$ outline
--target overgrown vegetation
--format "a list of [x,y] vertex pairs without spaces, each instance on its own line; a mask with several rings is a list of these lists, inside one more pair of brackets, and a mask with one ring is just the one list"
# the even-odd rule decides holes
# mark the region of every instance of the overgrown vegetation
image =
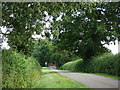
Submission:
[[3,65],[2,69],[3,73],[2,78],[3,88],[33,88],[35,86],[36,82],[36,80],[40,79],[41,73],[41,67],[37,61],[32,57],[28,57],[22,54],[23,53],[18,53],[17,51],[9,50],[3,50],[2,53],[2,65]]
[[114,55],[110,53],[105,53],[105,54],[98,56],[94,57],[88,62],[86,62],[81,59],[70,62],[67,63],[62,66],[61,65],[61,69],[63,69],[73,71],[87,72],[92,73],[106,73],[112,75],[120,76],[120,66],[117,64],[120,63],[120,53],[115,55]]

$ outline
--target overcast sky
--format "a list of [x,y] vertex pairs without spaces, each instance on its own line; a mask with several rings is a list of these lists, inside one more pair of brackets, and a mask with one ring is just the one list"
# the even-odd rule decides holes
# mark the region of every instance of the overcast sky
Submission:
[[118,41],[116,39],[115,43],[116,42],[115,46],[113,42],[109,42],[111,43],[113,44],[107,45],[103,45],[106,47],[111,50],[113,54],[119,53],[118,52]]

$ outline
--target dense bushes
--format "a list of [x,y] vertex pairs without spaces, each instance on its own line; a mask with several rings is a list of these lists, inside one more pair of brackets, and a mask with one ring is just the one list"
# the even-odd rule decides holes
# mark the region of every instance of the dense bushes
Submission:
[[69,62],[65,64],[60,68],[63,69],[67,69],[65,70],[75,71],[88,72],[93,73],[91,72],[95,73],[93,72],[98,73],[105,73],[113,75],[119,75],[120,77],[120,73],[117,72],[120,72],[120,66],[117,64],[120,63],[120,54],[112,55],[114,54],[109,53],[105,53],[105,54],[100,56],[94,57],[88,62],[85,62],[81,59],[75,61]]
[[8,50],[3,50],[2,53],[2,62],[3,68],[2,66],[3,74],[2,78],[3,82],[2,80],[3,86],[3,88],[30,88],[34,87],[35,81],[36,80],[39,78],[40,78],[41,67],[40,66],[36,60],[37,59],[31,58],[33,57],[28,57],[24,55],[21,53],[17,53],[16,51]]
[[77,59],[79,60],[72,61],[64,64],[61,68],[62,69],[64,69],[72,71],[80,71],[80,68],[78,68],[83,66],[81,66],[83,62],[83,60],[81,59]]
[[95,57],[88,63],[88,67],[86,67],[87,71],[89,72],[93,71],[91,72],[95,72],[100,73],[98,72],[102,73],[106,73],[114,75],[118,75],[118,70],[119,66],[118,68],[118,62],[120,62],[120,54],[112,55],[114,54],[105,54],[97,57]]

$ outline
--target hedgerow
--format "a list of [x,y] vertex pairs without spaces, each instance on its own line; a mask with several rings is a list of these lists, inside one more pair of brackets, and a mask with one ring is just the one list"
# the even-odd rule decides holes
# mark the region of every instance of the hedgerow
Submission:
[[120,76],[120,73],[117,72],[120,72],[120,66],[117,64],[120,63],[120,53],[115,55],[114,55],[110,53],[106,53],[100,56],[93,57],[89,62],[85,62],[81,59],[76,60],[71,62],[65,63],[62,67],[61,65],[61,69],[63,69],[73,71],[78,71],[92,73],[106,73],[112,75],[116,75]]
[[40,78],[41,74],[41,67],[38,62],[37,62],[35,58],[31,57],[28,57],[21,53],[16,52],[18,51],[8,50],[3,50],[2,53],[2,67],[3,65],[2,70],[3,74],[2,75],[2,80],[3,88],[33,88],[36,82],[35,81]]

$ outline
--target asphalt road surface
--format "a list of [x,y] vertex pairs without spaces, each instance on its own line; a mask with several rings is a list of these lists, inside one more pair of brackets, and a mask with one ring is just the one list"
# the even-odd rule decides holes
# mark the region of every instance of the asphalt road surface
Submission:
[[92,74],[77,73],[73,72],[66,71],[60,70],[55,69],[54,67],[50,67],[50,71],[51,70],[55,72],[57,72],[70,78],[84,84],[85,85],[92,88],[112,88],[110,89],[114,88],[118,88],[119,86],[119,90],[120,90],[120,80],[116,80],[109,78],[105,77]]

